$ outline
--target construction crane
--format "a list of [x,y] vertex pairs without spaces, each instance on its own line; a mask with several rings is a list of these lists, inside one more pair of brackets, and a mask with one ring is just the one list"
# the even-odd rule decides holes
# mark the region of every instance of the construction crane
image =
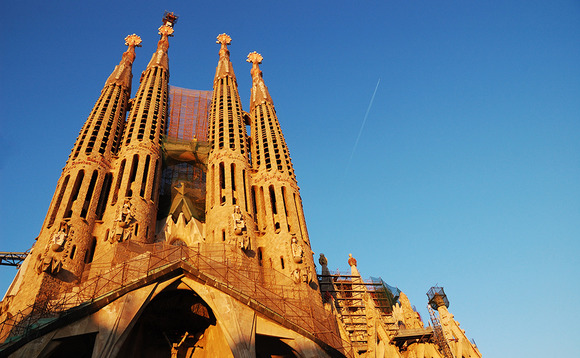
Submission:
[[0,265],[9,266],[19,267],[27,256],[29,252],[0,252]]

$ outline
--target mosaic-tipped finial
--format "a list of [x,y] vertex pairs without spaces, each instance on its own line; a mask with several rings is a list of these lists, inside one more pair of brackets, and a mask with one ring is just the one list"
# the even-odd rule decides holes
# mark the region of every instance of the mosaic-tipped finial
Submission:
[[229,51],[227,47],[227,45],[231,44],[232,40],[230,36],[224,33],[223,33],[219,35],[218,34],[216,43],[221,44],[220,50],[219,53],[220,58],[225,58],[229,59]]
[[220,44],[223,46],[230,45],[232,40],[230,36],[225,33],[223,33],[219,35],[218,34],[216,43]]
[[173,36],[174,31],[173,27],[164,24],[157,30],[159,30],[158,34],[164,36],[168,37]]
[[257,65],[262,63],[263,59],[262,55],[255,51],[250,53],[249,53],[246,61],[251,63],[257,66]]
[[141,47],[142,40],[139,35],[133,34],[132,34],[125,37],[125,45],[131,47]]

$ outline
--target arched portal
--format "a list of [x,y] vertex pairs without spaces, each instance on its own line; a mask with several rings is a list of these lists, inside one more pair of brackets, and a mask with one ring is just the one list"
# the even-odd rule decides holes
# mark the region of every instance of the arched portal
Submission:
[[211,327],[215,327],[216,321],[214,314],[207,304],[194,291],[172,289],[160,293],[148,304],[129,333],[119,352],[119,357],[189,357],[196,356],[196,349],[202,350],[207,336],[206,332]]
[[281,338],[267,335],[256,334],[256,358],[295,358],[299,356],[294,349],[284,342]]

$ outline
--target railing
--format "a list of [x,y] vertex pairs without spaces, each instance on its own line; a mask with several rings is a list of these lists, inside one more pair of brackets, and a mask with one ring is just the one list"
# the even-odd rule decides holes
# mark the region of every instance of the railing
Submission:
[[219,244],[204,244],[197,247],[171,246],[163,243],[157,244],[140,244],[129,241],[115,246],[114,262],[110,264],[95,262],[86,265],[81,283],[71,287],[65,292],[49,294],[39,299],[31,306],[12,317],[5,320],[0,326],[0,342],[7,342],[29,334],[34,330],[57,318],[71,308],[91,303],[180,261],[202,273],[228,289],[249,298],[259,305],[306,331],[335,349],[342,351],[345,344],[339,336],[334,316],[324,309],[319,291],[311,288],[303,283],[296,285],[289,276],[273,269],[261,266],[236,247]]

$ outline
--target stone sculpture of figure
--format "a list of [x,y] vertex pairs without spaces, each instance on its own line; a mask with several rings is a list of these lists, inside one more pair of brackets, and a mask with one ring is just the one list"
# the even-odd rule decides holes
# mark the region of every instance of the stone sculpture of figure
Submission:
[[351,266],[357,266],[357,260],[352,256],[353,255],[349,253],[348,265],[349,264]]
[[312,281],[313,277],[312,272],[310,269],[310,267],[306,266],[302,272],[302,281],[305,283],[310,284]]
[[45,272],[54,275],[58,274],[58,273],[62,267],[62,262],[49,254],[45,254],[44,258],[39,257],[39,261],[38,263],[37,270],[38,274]]
[[234,213],[232,214],[234,227],[234,233],[237,235],[242,235],[243,232],[246,231],[246,227],[245,222],[243,219],[241,211],[239,206],[236,205],[234,208]]
[[243,250],[248,250],[248,249],[250,246],[250,240],[248,236],[247,235],[243,235],[238,237],[238,246]]
[[300,282],[301,278],[300,271],[299,269],[295,269],[292,273],[292,278],[294,282],[294,283],[298,284]]
[[298,241],[296,237],[292,237],[291,242],[291,248],[294,262],[296,263],[300,263],[302,262],[303,252],[302,246],[298,243]]
[[123,227],[123,228],[128,226],[133,218],[130,201],[126,200],[124,204],[119,213],[119,215],[116,221],[119,222],[119,226]]
[[319,264],[322,266],[327,266],[327,258],[323,255],[325,254],[321,253],[319,259]]
[[63,251],[62,250],[65,242],[67,238],[66,228],[65,226],[61,226],[60,230],[53,235],[52,239],[51,250],[55,252]]
[[[134,217],[131,204],[129,200],[126,200],[123,205],[116,219],[117,224],[110,238],[111,242],[117,241],[118,242],[129,239],[131,235],[131,230],[127,230],[132,224]],[[125,234],[126,230],[129,233]]]

